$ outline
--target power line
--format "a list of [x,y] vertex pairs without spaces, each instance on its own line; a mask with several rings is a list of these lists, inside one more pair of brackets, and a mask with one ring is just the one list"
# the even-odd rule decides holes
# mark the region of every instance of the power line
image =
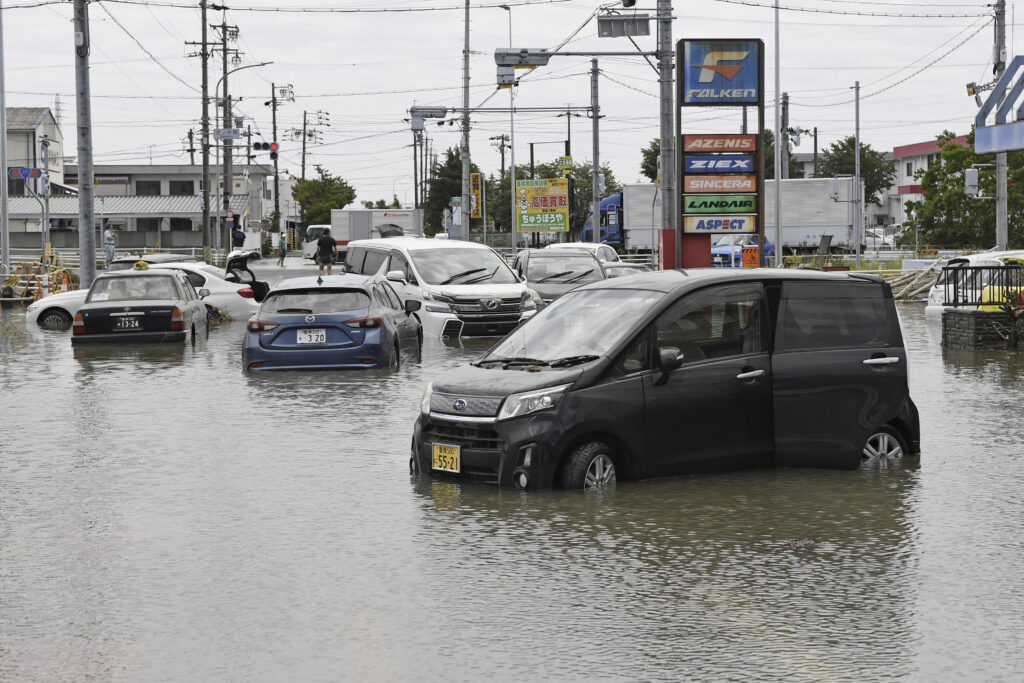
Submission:
[[[961,13],[893,13],[850,10],[837,10],[816,8],[784,6],[778,5],[779,10],[809,13],[860,16],[911,18],[967,18],[984,16],[988,13],[977,13],[973,14]],[[715,2],[756,7],[766,9],[775,9],[775,5],[756,2],[749,0],[714,0]]]
[[168,74],[191,90],[198,93],[199,90],[178,76],[169,69],[138,40],[110,11],[104,4],[100,4],[101,9],[113,20],[115,24],[135,42],[141,50],[147,54],[154,63],[155,63]]
[[[330,7],[307,7],[233,6],[229,9],[238,12],[300,13],[317,14],[358,14],[447,11],[462,11],[466,8],[464,4],[457,5],[430,7],[417,6],[411,7],[354,7],[350,8]],[[471,9],[498,9],[503,4],[511,7],[567,3],[573,0],[512,0],[501,3],[471,5]],[[194,5],[178,2],[143,0],[93,0],[97,2],[106,2],[131,5],[188,9],[194,9]],[[39,4],[57,4],[44,0]]]

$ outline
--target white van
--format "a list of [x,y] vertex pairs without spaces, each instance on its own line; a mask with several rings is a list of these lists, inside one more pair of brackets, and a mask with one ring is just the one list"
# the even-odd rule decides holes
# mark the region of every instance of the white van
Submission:
[[349,243],[345,263],[347,272],[369,275],[384,274],[393,284],[403,300],[418,300],[423,306],[415,315],[419,316],[426,336],[453,338],[461,336],[503,336],[536,312],[536,307],[526,286],[495,250],[481,244],[455,240],[441,241],[412,237],[355,240]]

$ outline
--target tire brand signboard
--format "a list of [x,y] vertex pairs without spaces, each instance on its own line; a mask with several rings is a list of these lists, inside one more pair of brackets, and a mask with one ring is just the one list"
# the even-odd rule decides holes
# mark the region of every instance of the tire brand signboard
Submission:
[[687,194],[709,192],[732,192],[753,193],[757,192],[757,175],[689,175],[684,177],[683,192]]
[[568,178],[553,178],[555,179],[516,180],[516,232],[568,232],[569,226]]
[[683,209],[683,214],[703,214],[726,213],[748,214],[755,213],[757,209],[757,195],[722,195],[699,194],[684,196]]
[[748,174],[756,172],[754,156],[747,154],[722,154],[718,155],[689,155],[685,157],[684,166],[684,173],[688,174],[695,173],[744,173]]
[[683,153],[717,152],[755,152],[757,148],[756,136],[748,134],[719,134],[697,135],[688,134],[683,136]]
[[753,215],[737,215],[701,216],[689,215],[683,217],[683,232],[688,234],[757,233],[757,217]]

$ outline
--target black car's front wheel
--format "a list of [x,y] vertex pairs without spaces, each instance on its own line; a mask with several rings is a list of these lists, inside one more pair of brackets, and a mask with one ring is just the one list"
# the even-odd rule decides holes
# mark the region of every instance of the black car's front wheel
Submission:
[[562,488],[588,490],[610,488],[616,485],[616,471],[611,448],[606,443],[594,441],[583,444],[575,449],[569,457],[562,472]]

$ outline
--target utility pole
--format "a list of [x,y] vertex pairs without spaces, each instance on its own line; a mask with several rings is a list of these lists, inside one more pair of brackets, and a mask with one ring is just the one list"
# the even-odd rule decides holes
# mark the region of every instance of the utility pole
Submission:
[[599,176],[600,172],[599,153],[599,120],[598,87],[598,60],[594,57],[591,61],[591,106],[593,118],[593,158],[592,181],[592,217],[591,222],[593,243],[600,243],[600,199]]
[[[996,156],[996,248],[1000,250],[1007,249],[1008,234],[1007,179],[1007,152],[998,152]],[[1006,56],[1005,42],[1006,38],[1005,9],[1005,0],[998,0],[995,4],[995,42],[993,60],[993,69],[996,81],[1002,76],[1005,68]]]
[[498,143],[494,147],[498,147],[501,159],[501,175],[504,175],[505,171],[505,151],[507,144],[508,136],[503,133],[497,136],[493,136],[489,139]]
[[470,75],[469,71],[470,51],[470,0],[465,0],[463,67],[463,112],[462,151],[461,155],[462,167],[462,185],[460,215],[461,219],[460,231],[462,239],[469,240],[470,226],[470,209],[471,203],[470,180],[471,167],[470,154],[470,97],[469,93]]
[[[76,84],[79,208],[80,288],[89,288],[95,276],[96,265],[93,162],[89,65],[90,42],[87,0],[74,0],[75,65]],[[4,245],[6,251],[8,242],[5,238]],[[2,178],[5,189],[7,179]],[[6,139],[6,126],[3,134]]]
[[779,153],[782,155],[781,170],[781,178],[785,179],[789,179],[789,142],[790,138],[789,131],[789,94],[783,91],[782,95],[781,132],[781,143],[777,145]]
[[419,209],[419,168],[418,131],[413,130],[413,163],[414,197],[414,209]]
[[[10,236],[9,227],[7,145],[6,96],[6,83],[4,59],[3,32],[3,15],[2,0],[0,0],[0,128],[4,131],[0,135],[0,169],[3,175],[0,179],[0,265],[2,265],[4,275],[10,274]],[[75,10],[77,14],[78,7],[76,2]]]
[[856,248],[856,265],[859,269],[861,263],[862,208],[862,197],[861,182],[859,125],[860,121],[859,110],[859,81],[855,81],[855,177],[854,190],[856,194],[854,201],[854,236]]
[[187,135],[189,142],[187,151],[190,156],[190,165],[195,165],[195,152],[196,150],[194,146],[194,130],[190,128]]
[[[658,48],[660,99],[660,147],[661,169],[662,229],[672,229],[675,234],[677,268],[681,263],[681,254],[682,240],[680,220],[676,213],[676,194],[675,187],[676,165],[674,143],[674,67],[673,62],[674,54],[672,38],[672,0],[658,0],[657,10],[658,22]],[[595,110],[595,139],[596,137],[596,119],[597,113]]]
[[783,265],[782,256],[783,251],[781,235],[782,231],[781,222],[781,185],[779,181],[781,177],[781,156],[779,152],[780,130],[781,126],[780,115],[781,88],[780,83],[780,55],[779,2],[775,0],[774,19],[774,80],[775,92],[774,115],[774,136],[775,152],[773,156],[775,201],[774,211],[775,231],[775,267],[780,269]]
[[[280,209],[279,186],[279,171],[277,158],[273,158],[274,176],[274,223],[273,227],[274,231],[280,231]],[[272,82],[272,96],[271,100],[272,118],[272,133],[273,141],[277,142],[277,126],[276,111],[278,106],[277,99],[277,91],[275,86]]]
[[43,254],[44,260],[48,263],[51,251],[50,223],[49,214],[50,191],[49,170],[49,146],[50,142],[48,135],[44,135],[41,140],[40,144],[43,157],[43,210],[41,230],[42,230]]
[[210,138],[208,65],[210,54],[208,45],[207,0],[200,0],[201,41],[197,43],[193,41],[186,41],[186,45],[199,46],[199,52],[190,54],[201,58],[201,91],[202,107],[201,130],[201,150],[202,166],[201,197],[203,213],[203,241],[204,249],[208,249],[212,246],[210,187]]
[[[221,6],[222,12],[222,20],[220,24],[211,27],[220,30],[220,48],[222,60],[222,70],[223,90],[222,94],[223,112],[223,128],[228,129],[233,128],[231,100],[229,93],[228,68],[229,55],[236,66],[240,61],[240,56],[238,50],[228,48],[228,42],[237,40],[238,32],[237,26],[229,26],[226,21],[226,7]],[[222,201],[224,221],[222,228],[225,235],[224,243],[226,251],[230,251],[232,240],[228,217],[231,213],[230,203],[233,192],[233,138],[225,137],[222,144],[224,149]]]
[[813,132],[814,139],[813,162],[813,177],[818,177],[818,131],[817,127],[814,127]]

